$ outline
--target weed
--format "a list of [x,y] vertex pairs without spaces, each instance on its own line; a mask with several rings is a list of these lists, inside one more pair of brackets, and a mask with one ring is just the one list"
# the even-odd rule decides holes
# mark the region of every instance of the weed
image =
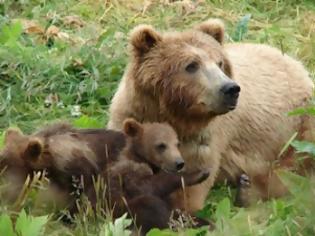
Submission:
[[[142,23],[152,24],[159,29],[185,29],[196,23],[212,17],[217,17],[225,20],[228,36],[227,41],[236,41],[264,43],[280,48],[284,52],[301,60],[314,78],[315,72],[315,3],[311,0],[241,0],[221,0],[185,1],[188,5],[173,3],[167,5],[156,1],[148,1],[134,0],[130,1],[114,0],[62,0],[1,0],[0,8],[0,148],[3,142],[2,131],[10,126],[18,126],[27,134],[39,126],[56,119],[65,119],[71,121],[77,127],[103,127],[108,119],[108,106],[123,73],[127,60],[127,46],[128,32],[136,25]],[[234,192],[224,184],[214,189],[209,196],[207,207],[198,215],[213,220],[218,229],[211,233],[204,229],[185,229],[181,232],[176,233],[169,231],[152,230],[148,235],[289,235],[315,235],[314,199],[315,181],[282,172],[281,176],[292,191],[289,197],[258,204],[246,210],[233,207],[231,202]],[[26,235],[30,232],[34,235],[71,235],[129,235],[125,229],[129,222],[123,218],[111,224],[107,218],[90,218],[90,207],[84,207],[76,220],[75,226],[66,227],[55,217],[47,218],[47,214],[54,212],[54,206],[44,207],[36,203],[38,194],[45,189],[44,185],[37,183],[23,195],[17,209],[13,210],[1,202],[0,235]],[[294,141],[292,145],[299,151],[314,154],[314,144]],[[298,109],[290,114],[297,115],[305,113],[315,115],[313,106],[306,109]],[[18,215],[22,218],[14,224],[11,219]],[[29,215],[44,215],[41,219]],[[27,213],[20,211],[24,206]]]

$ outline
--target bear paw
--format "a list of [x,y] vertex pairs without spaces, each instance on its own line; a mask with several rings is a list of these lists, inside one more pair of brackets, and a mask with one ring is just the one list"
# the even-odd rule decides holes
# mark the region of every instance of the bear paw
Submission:
[[239,187],[242,188],[249,188],[251,185],[250,179],[248,175],[244,174],[242,174],[239,179]]

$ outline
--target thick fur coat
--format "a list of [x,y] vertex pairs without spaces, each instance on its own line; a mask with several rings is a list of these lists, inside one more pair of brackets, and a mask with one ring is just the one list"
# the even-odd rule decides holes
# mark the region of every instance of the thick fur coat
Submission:
[[[141,122],[169,122],[178,133],[181,144],[180,150],[185,160],[187,169],[195,170],[201,167],[209,167],[211,171],[208,180],[198,186],[191,187],[187,192],[188,208],[193,211],[201,208],[208,193],[215,182],[224,179],[236,183],[242,173],[249,175],[259,197],[264,199],[285,194],[285,189],[277,178],[272,172],[275,161],[284,145],[295,132],[300,132],[300,137],[311,138],[311,133],[307,131],[313,126],[313,121],[308,117],[287,116],[286,113],[298,107],[305,106],[312,95],[313,85],[308,73],[300,62],[270,46],[245,43],[223,44],[224,27],[221,21],[215,19],[204,22],[188,31],[161,33],[146,25],[137,26],[130,34],[130,61],[110,107],[109,128],[118,130],[122,129],[123,120],[128,117],[132,117]],[[179,202],[182,197],[177,196],[176,201]]]

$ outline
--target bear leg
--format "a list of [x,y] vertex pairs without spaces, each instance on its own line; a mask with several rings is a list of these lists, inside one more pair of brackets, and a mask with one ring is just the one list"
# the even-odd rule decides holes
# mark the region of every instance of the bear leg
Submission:
[[202,171],[198,171],[191,173],[184,173],[181,177],[179,174],[175,174],[171,173],[161,172],[158,174],[152,176],[147,184],[154,187],[153,191],[153,195],[156,195],[162,197],[168,196],[175,191],[181,188],[182,186],[182,177],[183,177],[185,185],[188,186],[199,184],[206,180],[209,176],[209,172],[208,170],[204,170]]
[[235,202],[234,201],[235,206],[242,207],[248,207],[250,203],[249,202],[249,189],[251,185],[250,180],[250,179],[246,174],[242,174],[239,179],[236,195]]
[[161,229],[168,228],[169,219],[171,215],[171,211],[167,203],[162,199],[158,197],[151,195],[141,195],[128,201],[128,207],[136,224],[138,228],[141,228],[141,233],[145,235],[149,231],[153,228],[157,228]]

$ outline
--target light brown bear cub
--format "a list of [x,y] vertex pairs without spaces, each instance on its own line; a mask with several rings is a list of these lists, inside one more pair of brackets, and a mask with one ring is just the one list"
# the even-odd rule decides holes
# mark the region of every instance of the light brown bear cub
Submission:
[[[196,170],[201,167],[207,167],[211,169],[209,178],[202,184],[191,187],[186,190],[189,209],[194,211],[202,207],[208,193],[214,183],[226,179],[236,184],[244,172],[252,179],[252,187],[260,198],[266,199],[283,195],[286,192],[273,170],[274,162],[279,160],[279,153],[292,135],[296,132],[300,132],[303,139],[312,139],[312,130],[315,120],[311,117],[286,116],[286,113],[298,107],[305,106],[312,96],[314,85],[308,73],[301,63],[277,49],[264,45],[245,43],[224,44],[224,25],[220,20],[210,19],[182,32],[160,32],[149,25],[141,25],[132,30],[129,43],[130,51],[129,63],[110,106],[110,119],[107,128],[121,130],[125,119],[130,117],[142,122],[168,122],[176,131],[182,144],[180,149],[184,159],[186,170]],[[175,202],[180,203],[181,197],[175,198]]]

